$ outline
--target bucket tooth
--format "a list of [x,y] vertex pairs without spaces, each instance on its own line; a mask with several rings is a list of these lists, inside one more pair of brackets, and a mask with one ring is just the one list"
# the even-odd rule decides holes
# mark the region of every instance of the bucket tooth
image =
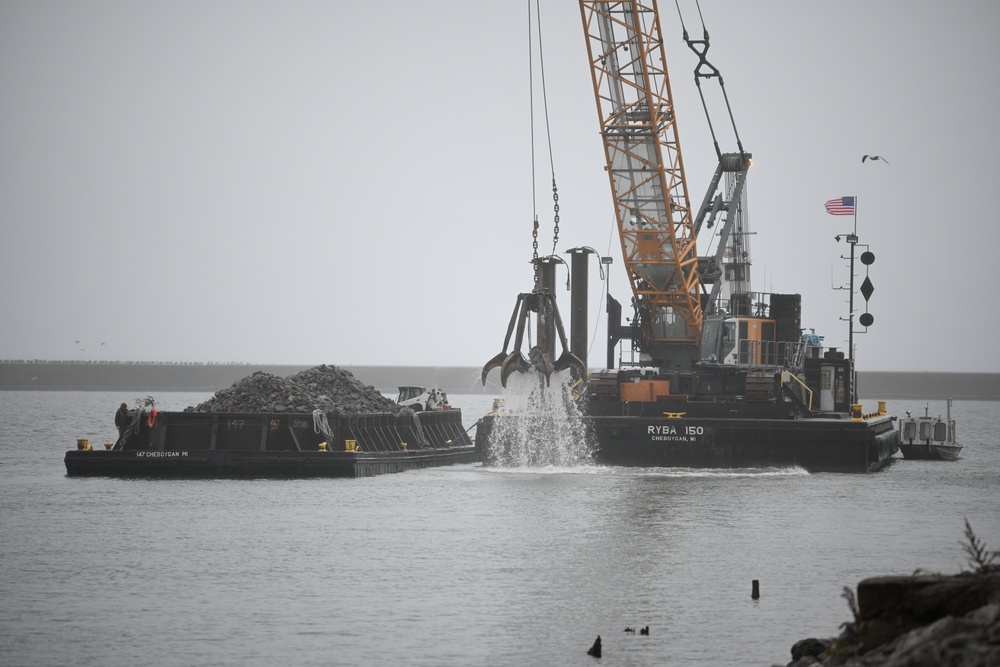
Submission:
[[525,372],[531,369],[527,360],[519,350],[516,350],[506,357],[501,367],[501,386],[506,387],[508,378],[512,372]]
[[529,352],[530,365],[545,377],[546,385],[548,385],[552,374],[554,370],[550,355],[538,346],[534,346]]
[[586,378],[586,369],[584,363],[575,355],[568,351],[564,351],[555,362],[554,367],[555,371],[561,371],[569,369],[575,369],[578,378]]
[[482,370],[482,383],[484,387],[486,385],[487,377],[490,371],[496,368],[500,368],[508,355],[506,348],[499,353],[485,364]]
[[[483,368],[481,378],[484,387],[486,384],[488,373],[495,368],[503,368],[509,357],[507,349],[516,327],[516,339],[514,347],[515,353],[520,349],[524,330],[524,320],[527,316],[525,308],[527,294],[520,294],[517,299],[509,322],[503,345],[502,351],[487,362]],[[506,387],[506,375],[502,375],[502,385]]]

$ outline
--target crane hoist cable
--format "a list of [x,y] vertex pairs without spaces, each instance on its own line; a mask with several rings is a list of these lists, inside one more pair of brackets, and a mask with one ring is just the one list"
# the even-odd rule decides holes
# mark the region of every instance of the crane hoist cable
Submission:
[[690,39],[680,7],[679,0],[674,0],[683,33],[683,40],[687,45],[698,57],[699,61],[694,71],[695,82],[704,110],[718,159],[722,159],[722,154],[701,85],[701,79],[718,79],[719,84],[736,141],[740,156],[744,156],[745,152],[739,135],[721,72],[707,60],[707,52],[710,45],[708,32],[701,9],[699,0],[694,0],[703,32],[703,38],[699,40]]
[[[536,205],[535,140],[534,61],[532,11],[532,2],[528,0],[529,97],[530,101],[531,163],[533,223],[532,229],[534,286],[532,292],[519,294],[509,322],[502,350],[484,365],[481,376],[484,387],[491,369],[499,368],[502,387],[507,387],[507,378],[513,373],[536,372],[547,385],[553,373],[570,369],[578,379],[587,375],[586,366],[570,349],[557,305],[552,283],[554,278],[555,263],[566,263],[555,254],[559,231],[559,207],[545,85],[544,61],[541,55],[541,30],[539,14],[539,0],[535,1],[535,26],[538,36],[539,64],[544,115],[549,154],[554,206],[554,229],[552,254],[541,259],[538,254],[538,233],[539,225]],[[533,317],[535,321],[537,344],[531,345],[531,328]],[[527,357],[521,351],[527,329],[529,348]],[[561,353],[557,355],[556,342],[561,343]],[[513,338],[513,350],[508,351]]]
[[[534,14],[535,18],[534,30],[537,31],[538,47],[538,65],[542,98],[542,106],[552,185],[553,209],[553,232],[552,255],[555,255],[560,231],[559,196],[555,173],[550,121],[548,112],[546,84],[539,3],[539,0],[535,0]],[[533,260],[538,260],[538,237],[539,223],[537,209],[536,175],[535,164],[535,100],[534,51],[532,37],[532,1],[528,1],[529,84],[531,155],[532,197],[533,220],[532,233]],[[539,280],[537,264],[535,261],[536,287]]]

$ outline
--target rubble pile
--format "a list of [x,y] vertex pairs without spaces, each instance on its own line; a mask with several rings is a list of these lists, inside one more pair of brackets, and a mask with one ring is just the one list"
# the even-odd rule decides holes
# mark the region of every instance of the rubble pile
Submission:
[[786,667],[916,667],[926,665],[1000,665],[1000,566],[956,575],[924,575],[875,577],[861,581],[858,586],[858,602],[854,621],[843,624],[844,631],[836,638],[809,638],[798,642],[791,648],[792,660]]
[[318,409],[333,415],[342,415],[366,413],[386,413],[397,414],[409,408],[402,408],[392,400],[387,398],[373,386],[363,384],[350,372],[333,366],[321,365],[284,378],[260,370],[235,383],[230,387],[219,391],[210,399],[196,406],[188,407],[184,412],[275,413],[309,413]]

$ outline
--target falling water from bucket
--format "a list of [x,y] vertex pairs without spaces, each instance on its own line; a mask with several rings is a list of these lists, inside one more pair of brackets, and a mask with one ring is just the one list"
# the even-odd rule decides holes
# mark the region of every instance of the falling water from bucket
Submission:
[[589,465],[593,463],[594,441],[584,423],[577,402],[572,399],[567,384],[570,379],[568,371],[553,375],[547,387],[540,375],[529,373],[515,373],[508,381],[502,413],[496,417],[489,443],[493,465],[501,467],[563,467]]

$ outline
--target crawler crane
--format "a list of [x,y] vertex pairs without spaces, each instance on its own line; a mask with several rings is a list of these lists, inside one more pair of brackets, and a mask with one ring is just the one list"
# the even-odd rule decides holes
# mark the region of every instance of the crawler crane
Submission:
[[[483,368],[483,382],[491,368],[501,367],[504,385],[510,372],[540,372],[545,376],[568,367],[583,381],[578,396],[584,426],[595,442],[596,461],[613,465],[672,466],[719,466],[798,465],[809,470],[866,471],[880,468],[898,448],[898,435],[883,405],[866,415],[853,400],[853,362],[835,348],[823,349],[819,336],[802,334],[800,294],[756,293],[750,286],[750,234],[746,213],[746,179],[752,162],[737,133],[721,74],[708,61],[709,34],[693,40],[684,28],[684,41],[698,57],[695,77],[719,163],[695,214],[690,198],[663,44],[660,15],[655,0],[579,1],[623,261],[631,285],[633,318],[622,325],[620,304],[608,295],[608,362],[605,369],[582,372],[583,360],[567,351],[552,363],[556,329],[565,349],[565,339],[551,290],[520,296],[502,351]],[[494,432],[495,422],[529,422],[533,415],[491,414],[480,421],[475,440],[485,465],[504,459],[503,450],[518,444],[502,439],[507,427]],[[720,84],[737,150],[722,152],[701,86],[705,81]],[[539,311],[539,340],[549,344],[524,358],[518,350],[526,312]],[[506,348],[516,328],[518,338],[513,353]],[[571,300],[580,300],[575,283]],[[551,275],[539,284],[553,285]]]

